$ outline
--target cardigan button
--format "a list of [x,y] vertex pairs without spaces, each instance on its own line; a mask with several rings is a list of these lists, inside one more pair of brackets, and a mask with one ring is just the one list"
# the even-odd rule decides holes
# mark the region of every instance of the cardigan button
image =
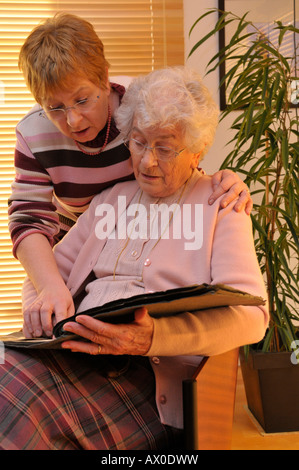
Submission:
[[165,395],[161,395],[159,399],[160,404],[166,404],[167,400],[166,396]]
[[148,257],[144,262],[144,266],[148,267],[149,266],[151,265],[151,261]]
[[152,361],[155,365],[159,365],[160,364],[160,360],[159,357],[154,356],[153,358],[152,356]]

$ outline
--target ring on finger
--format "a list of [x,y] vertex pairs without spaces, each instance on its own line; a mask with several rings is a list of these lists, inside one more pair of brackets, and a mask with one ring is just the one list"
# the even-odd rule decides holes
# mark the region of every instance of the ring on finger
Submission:
[[102,349],[102,346],[100,345],[98,345],[98,354],[100,354]]

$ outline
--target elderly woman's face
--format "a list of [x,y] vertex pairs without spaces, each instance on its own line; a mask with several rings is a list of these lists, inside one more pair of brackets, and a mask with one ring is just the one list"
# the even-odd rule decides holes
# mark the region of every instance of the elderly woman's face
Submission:
[[[53,96],[46,97],[42,104],[47,116],[64,135],[82,143],[93,140],[104,127],[106,123],[108,115],[108,98],[110,93],[110,89],[104,90],[86,78],[79,77],[72,77],[67,83],[71,85],[65,90],[57,90]],[[46,112],[54,109],[59,111],[55,112]]]
[[[135,120],[130,136],[130,142],[129,146],[131,153],[135,177],[139,184],[142,190],[154,197],[165,197],[171,195],[182,186],[191,175],[192,171],[198,166],[199,155],[193,153],[186,149],[180,133],[165,129],[139,129],[137,120]],[[160,160],[151,149],[143,149],[141,144],[150,147],[161,147],[171,149],[180,154],[171,157],[165,160]]]

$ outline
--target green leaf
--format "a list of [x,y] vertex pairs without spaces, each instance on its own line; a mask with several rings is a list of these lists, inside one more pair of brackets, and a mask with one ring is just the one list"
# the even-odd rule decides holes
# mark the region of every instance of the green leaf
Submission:
[[284,87],[282,87],[279,92],[277,97],[276,104],[276,117],[278,118],[280,115],[281,111],[284,101],[286,94],[286,88]]
[[262,93],[262,99],[265,99],[266,94],[268,87],[268,82],[269,68],[270,67],[266,66],[264,68],[263,78]]
[[[299,249],[299,244],[298,235],[297,237],[296,229],[294,225],[288,216],[285,216],[285,219],[292,234],[294,241],[297,246],[298,251]],[[297,228],[298,230],[298,227]]]
[[263,352],[267,352],[272,341],[274,333],[274,327],[271,327],[267,332],[263,341],[262,353]]
[[281,146],[281,150],[282,162],[285,170],[288,171],[288,163],[289,155],[288,140],[287,136],[284,134],[282,138]]
[[253,148],[255,152],[256,152],[259,147],[262,135],[263,135],[265,123],[267,115],[267,110],[264,110],[261,116],[259,124],[254,138],[253,144]]
[[[227,13],[225,13],[217,22],[215,28],[212,30],[202,38],[194,45],[189,54],[188,57],[190,57],[195,51],[197,49],[212,36],[216,34],[217,32],[225,27],[234,20],[230,19],[226,21],[225,20]],[[189,33],[189,37],[194,28],[198,23],[200,21],[206,16],[209,14],[214,12],[216,10],[211,10],[203,15],[197,20],[195,22],[191,28]]]
[[192,32],[195,27],[202,19],[211,14],[214,13],[215,9],[212,9],[206,12],[197,19],[192,26],[189,32],[189,36],[190,36]]
[[204,43],[207,39],[215,34],[214,31],[211,31],[194,45],[190,52],[188,56],[188,58]]
[[266,238],[267,238],[267,233],[263,227],[260,224],[257,220],[255,216],[251,215],[251,217],[252,223],[254,227],[258,232],[261,235]]
[[283,253],[280,251],[279,253],[278,251],[278,256],[282,266],[283,266],[285,275],[287,275],[289,278],[291,283],[291,279],[295,282],[297,282],[297,280],[294,275],[289,266],[289,264]]
[[282,43],[284,35],[288,30],[288,29],[289,28],[285,27],[283,28],[282,28],[280,32],[278,41],[279,45],[279,47]]
[[[243,36],[242,38],[239,37],[241,32],[246,28],[247,28],[249,23],[246,21],[244,21],[246,16],[247,16],[247,13],[245,13],[245,14],[240,20],[237,28],[235,32],[231,37],[229,45],[233,45],[237,42],[239,43],[243,40]],[[246,35],[247,38],[250,34],[251,37],[252,33],[251,33],[247,34]]]

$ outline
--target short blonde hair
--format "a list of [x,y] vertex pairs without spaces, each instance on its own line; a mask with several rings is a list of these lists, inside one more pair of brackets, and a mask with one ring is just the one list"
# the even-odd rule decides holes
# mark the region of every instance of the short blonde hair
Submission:
[[106,87],[108,63],[104,55],[104,45],[97,35],[91,23],[77,16],[65,13],[59,13],[48,19],[33,30],[27,38],[21,49],[19,57],[19,68],[23,72],[27,85],[37,102],[41,103],[48,94],[52,94],[58,89],[67,89],[68,85],[67,80],[73,75],[86,77],[91,81],[102,88]]
[[138,120],[138,128],[168,128],[179,129],[189,150],[195,153],[201,153],[201,159],[212,145],[218,122],[219,110],[210,93],[203,83],[197,72],[187,67],[171,67],[155,71],[145,76],[139,77],[133,80],[122,99],[122,103],[115,115],[117,126],[126,138],[132,129],[134,118]]

